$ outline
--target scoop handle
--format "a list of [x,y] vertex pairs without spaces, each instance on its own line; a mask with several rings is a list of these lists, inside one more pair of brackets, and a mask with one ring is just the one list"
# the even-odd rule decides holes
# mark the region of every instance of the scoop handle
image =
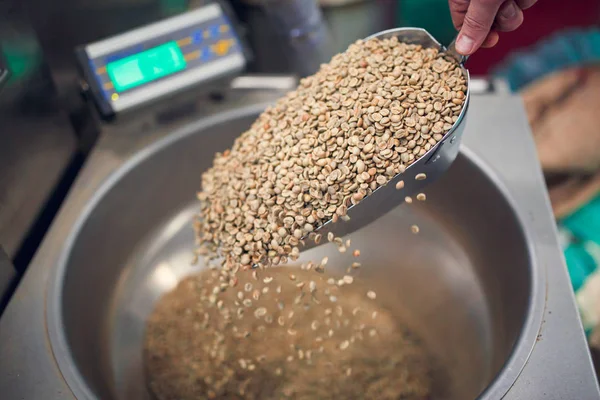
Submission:
[[464,65],[467,60],[468,60],[469,56],[466,56],[459,53],[456,49],[456,41],[457,37],[456,36],[448,46],[445,52],[454,58],[458,61],[460,65]]

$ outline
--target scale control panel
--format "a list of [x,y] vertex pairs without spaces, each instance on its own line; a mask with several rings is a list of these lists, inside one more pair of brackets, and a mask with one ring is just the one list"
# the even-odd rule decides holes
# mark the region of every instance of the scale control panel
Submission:
[[104,116],[110,116],[160,99],[176,92],[224,77],[234,75],[243,70],[247,62],[243,47],[230,20],[219,4],[214,3],[197,9],[96,42],[85,45],[76,50],[80,65],[95,102]]

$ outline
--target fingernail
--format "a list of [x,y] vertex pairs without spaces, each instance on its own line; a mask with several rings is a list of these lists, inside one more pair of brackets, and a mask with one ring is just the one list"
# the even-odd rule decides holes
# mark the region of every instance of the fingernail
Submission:
[[514,17],[517,13],[517,7],[515,3],[511,1],[506,7],[503,7],[500,13],[501,16],[507,19],[510,19]]
[[464,55],[468,55],[471,54],[475,41],[470,37],[462,33],[460,33],[456,43],[456,50],[460,53]]

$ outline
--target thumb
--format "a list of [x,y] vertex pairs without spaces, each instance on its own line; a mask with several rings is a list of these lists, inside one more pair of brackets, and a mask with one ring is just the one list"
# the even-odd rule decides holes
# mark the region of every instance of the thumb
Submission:
[[481,46],[488,35],[503,0],[480,0],[476,1],[471,1],[458,36],[456,44],[456,48],[458,52],[464,55],[469,55],[473,53]]

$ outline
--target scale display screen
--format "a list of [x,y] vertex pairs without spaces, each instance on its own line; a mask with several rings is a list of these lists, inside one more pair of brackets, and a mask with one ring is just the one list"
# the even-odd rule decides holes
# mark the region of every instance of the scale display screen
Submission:
[[172,41],[145,51],[124,58],[107,64],[106,68],[109,76],[117,92],[121,92],[144,84],[185,69],[186,63],[183,53],[175,41]]
[[79,47],[76,52],[85,79],[95,102],[104,116],[109,117],[126,110],[135,109],[149,103],[159,101],[176,92],[190,90],[204,83],[209,84],[216,80],[238,74],[246,65],[246,58],[243,47],[231,21],[219,3],[213,3],[170,18]]

